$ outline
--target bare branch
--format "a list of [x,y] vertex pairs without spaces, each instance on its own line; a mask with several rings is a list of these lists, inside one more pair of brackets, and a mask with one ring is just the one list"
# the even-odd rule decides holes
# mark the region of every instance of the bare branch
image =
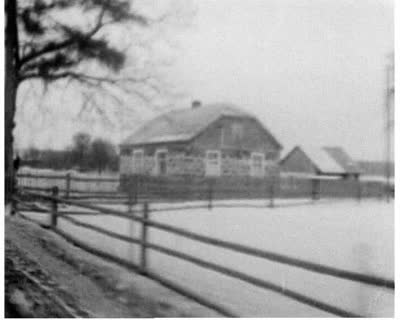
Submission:
[[[83,21],[81,26],[69,27],[69,21],[57,20],[57,15],[52,16],[51,12],[42,14],[46,19],[46,30],[52,30],[43,38],[36,38],[29,42],[29,35],[26,35],[25,46],[21,48],[22,58],[19,70],[19,83],[29,80],[40,80],[32,81],[35,85],[40,83],[44,88],[51,87],[61,91],[70,99],[71,91],[78,103],[74,115],[82,119],[88,116],[120,123],[131,123],[146,115],[145,109],[151,112],[160,112],[167,104],[166,99],[173,98],[168,83],[163,83],[163,73],[168,63],[159,57],[160,51],[158,46],[153,45],[164,40],[162,49],[172,45],[160,36],[167,34],[168,14],[161,15],[152,19],[147,17],[144,24],[152,27],[148,33],[143,33],[139,29],[122,29],[131,25],[121,22],[129,22],[122,9],[122,16],[117,13],[115,17],[108,11],[100,13],[98,3],[109,1],[110,6],[114,5],[113,0],[101,0],[95,4],[81,7],[84,16],[90,11],[90,22]],[[109,58],[113,50],[130,59],[119,64],[128,68],[122,70],[122,67],[112,67],[112,62]],[[67,58],[62,61],[56,59],[57,54]],[[137,21],[141,16],[130,18]],[[161,50],[161,56],[168,54]],[[120,16],[122,20],[115,20]],[[133,46],[136,50],[130,50]]]
[[62,72],[56,72],[47,74],[43,74],[39,72],[28,72],[19,78],[20,82],[31,79],[40,79],[44,81],[55,81],[64,79],[69,78],[69,79],[87,83],[94,85],[100,85],[101,83],[105,83],[117,85],[128,84],[147,84],[150,88],[151,86],[154,90],[158,90],[155,85],[151,83],[151,76],[144,76],[136,78],[134,77],[120,77],[100,76],[96,76],[81,72],[71,71],[66,71]]
[[[19,62],[19,67],[23,66],[26,63],[32,60],[49,53],[66,48],[76,43],[81,39],[89,39],[95,35],[103,26],[102,20],[104,16],[105,8],[103,8],[99,15],[96,23],[94,27],[88,32],[84,34],[79,40],[71,34],[69,38],[59,42],[50,42],[39,50],[33,50],[28,54],[22,57]],[[68,28],[71,33],[70,28],[64,27],[64,31],[68,32]]]

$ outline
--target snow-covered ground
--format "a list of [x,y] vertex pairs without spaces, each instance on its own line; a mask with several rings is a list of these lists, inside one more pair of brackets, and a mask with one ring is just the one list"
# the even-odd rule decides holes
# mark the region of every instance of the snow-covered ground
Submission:
[[73,169],[67,170],[59,170],[39,168],[34,168],[26,166],[22,166],[18,171],[18,173],[23,174],[43,175],[56,176],[65,175],[68,173],[75,177],[86,178],[119,178],[119,172],[104,171],[100,173],[96,171],[81,172]]
[[[174,225],[206,235],[288,255],[323,264],[353,271],[382,276],[390,279],[394,279],[394,204],[373,200],[364,200],[360,202],[354,200],[330,201],[298,206],[283,206],[272,209],[268,208],[216,208],[210,211],[206,209],[184,210],[151,213],[151,219]],[[227,266],[253,275],[353,312],[368,316],[391,317],[394,313],[394,298],[393,291],[321,275],[257,258],[252,257],[192,241],[154,229],[150,229],[149,236],[150,241],[188,253],[200,258]],[[150,251],[149,265],[152,270],[236,311],[241,316],[295,317],[310,316],[326,317],[330,315],[316,309],[306,306],[275,293],[253,287],[247,284],[162,254]],[[138,262],[139,248],[76,226],[60,219],[59,224],[60,228],[91,244],[121,257]],[[96,216],[80,216],[79,219],[125,235],[140,236],[140,226],[120,218],[102,215]],[[156,204],[159,208],[166,205]]]

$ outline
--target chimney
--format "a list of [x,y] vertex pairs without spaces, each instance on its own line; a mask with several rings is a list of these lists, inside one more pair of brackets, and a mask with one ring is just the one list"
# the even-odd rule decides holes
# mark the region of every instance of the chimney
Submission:
[[193,109],[201,107],[202,103],[201,105],[201,101],[197,100],[194,100],[192,103],[192,107]]

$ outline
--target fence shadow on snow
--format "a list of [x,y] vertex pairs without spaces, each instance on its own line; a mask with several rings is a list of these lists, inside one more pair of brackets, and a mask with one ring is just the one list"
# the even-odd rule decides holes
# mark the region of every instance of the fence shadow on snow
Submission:
[[[259,278],[223,265],[214,263],[149,240],[148,236],[150,229],[156,229],[173,234],[179,237],[195,241],[216,247],[222,250],[227,250],[320,274],[346,280],[384,288],[394,292],[394,280],[341,269],[293,257],[280,253],[263,250],[224,240],[202,235],[182,228],[152,220],[148,201],[161,196],[165,199],[199,199],[200,195],[207,200],[207,207],[212,206],[212,199],[225,199],[228,195],[233,197],[237,194],[250,195],[257,189],[259,197],[268,198],[272,203],[276,192],[271,185],[261,179],[252,185],[252,181],[245,182],[236,188],[226,182],[220,183],[214,180],[200,180],[195,188],[190,183],[156,180],[144,180],[137,179],[129,181],[129,211],[116,210],[71,199],[60,198],[58,187],[51,188],[51,195],[47,194],[50,189],[33,192],[23,188],[14,199],[18,215],[35,222],[29,213],[38,212],[50,215],[50,224],[46,226],[69,241],[89,252],[141,273],[186,296],[204,305],[217,311],[223,316],[238,316],[230,310],[224,306],[198,294],[194,290],[185,287],[150,270],[148,264],[148,252],[152,250],[179,259],[252,285],[256,287],[275,292],[281,295],[301,303],[334,315],[345,317],[359,317],[360,315],[303,294],[297,291],[282,287],[272,281]],[[105,251],[94,247],[59,228],[58,223],[59,218],[78,227],[99,233],[126,243],[132,243],[140,246],[140,260],[138,264]],[[81,214],[100,214],[113,216],[132,221],[140,225],[140,237],[126,236],[80,220],[75,217]],[[321,190],[328,190],[333,193],[338,192],[334,185],[326,186],[321,186]],[[144,204],[139,205],[140,210],[133,208],[133,203],[140,198]],[[180,208],[160,208],[151,211],[176,210]],[[187,206],[181,208],[191,208]]]

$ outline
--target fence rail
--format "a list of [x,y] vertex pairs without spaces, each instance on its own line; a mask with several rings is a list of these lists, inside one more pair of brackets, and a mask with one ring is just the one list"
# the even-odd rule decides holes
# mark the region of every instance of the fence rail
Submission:
[[68,179],[69,176],[71,180],[89,182],[119,182],[119,178],[98,178],[73,176],[68,173],[64,175],[42,175],[38,174],[22,173],[18,173],[17,177],[20,178],[27,178],[48,179],[62,179],[60,180]]
[[[298,292],[288,289],[284,289],[274,283],[260,279],[242,272],[201,259],[149,241],[147,236],[149,227],[171,233],[175,235],[224,249],[259,258],[312,272],[347,280],[384,288],[394,291],[394,280],[368,275],[332,267],[269,251],[259,249],[228,241],[206,236],[171,225],[155,221],[149,218],[150,212],[158,209],[150,210],[147,201],[143,205],[143,210],[132,210],[128,213],[123,211],[101,207],[72,200],[57,198],[57,189],[53,187],[52,196],[37,193],[25,192],[25,195],[46,201],[51,202],[51,228],[60,234],[65,236],[65,232],[61,231],[57,226],[58,217],[80,227],[85,228],[122,241],[135,244],[141,246],[140,262],[137,268],[144,274],[155,276],[149,269],[147,258],[148,250],[153,250],[197,265],[267,290],[273,291],[302,303],[335,315],[349,317],[357,317],[358,315],[343,309],[304,295]],[[141,237],[137,238],[125,236],[109,230],[80,221],[69,215],[80,214],[75,211],[58,211],[59,203],[92,210],[92,213],[96,212],[127,219],[141,224]],[[109,259],[120,264],[121,259],[107,253]],[[88,248],[93,252],[97,250],[84,243],[83,249]],[[83,242],[68,234],[69,239],[81,243]],[[233,314],[220,306],[220,311],[228,311],[224,315]],[[186,295],[193,297],[193,292],[187,291]],[[203,298],[204,302],[210,306],[210,302]],[[181,292],[187,289],[180,288]]]
[[[145,274],[150,278],[158,282],[166,287],[171,289],[180,294],[189,298],[196,302],[216,311],[222,315],[228,317],[237,317],[239,316],[228,308],[220,305],[209,299],[205,298],[194,291],[180,285],[175,282],[165,278],[156,273],[152,272],[151,270],[147,270]],[[84,242],[77,239],[73,237],[59,229],[54,229],[54,232],[80,248],[90,253],[120,265],[134,271],[143,273],[137,264],[118,257],[111,254],[102,250],[100,250],[88,245]],[[23,218],[27,219],[33,221],[27,217]]]

